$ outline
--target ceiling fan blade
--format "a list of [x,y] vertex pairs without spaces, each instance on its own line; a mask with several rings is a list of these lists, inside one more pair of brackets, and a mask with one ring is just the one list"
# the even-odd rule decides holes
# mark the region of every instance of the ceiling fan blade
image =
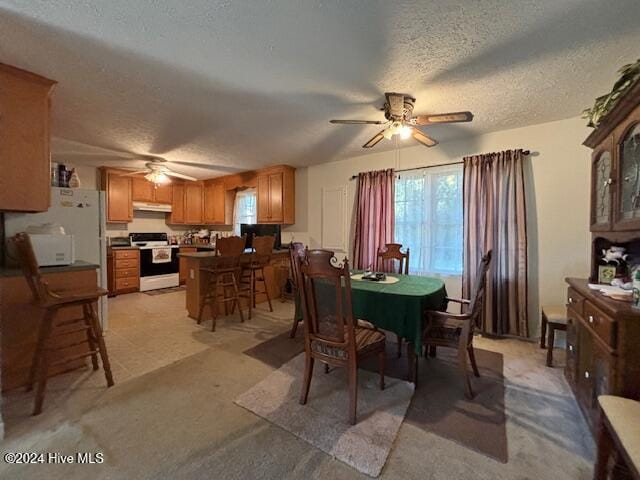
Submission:
[[426,125],[448,123],[452,123],[469,122],[473,120],[473,114],[467,110],[462,112],[455,112],[442,114],[430,115],[419,115],[415,117],[416,125]]
[[128,173],[124,174],[118,174],[118,176],[136,176],[143,173],[149,173],[149,169],[143,169],[145,170],[140,170],[132,171]]
[[161,173],[163,173],[168,176],[170,176],[186,180],[193,181],[197,181],[197,179],[193,177],[186,175],[181,174],[170,170],[166,170]]
[[356,124],[354,125],[362,124],[366,124],[381,125],[387,123],[387,121],[381,121],[359,120],[330,120],[330,123],[335,124]]
[[363,148],[372,148],[384,138],[384,133],[383,135],[384,130],[382,130],[363,145]]
[[412,134],[413,138],[422,144],[428,147],[432,147],[436,145],[437,145],[438,142],[425,134],[417,128],[413,128],[413,130]]
[[209,170],[221,171],[233,173],[242,171],[245,169],[240,168],[221,165],[217,165],[200,163],[195,162],[172,160],[168,160],[167,163],[175,164],[195,168],[199,168]]

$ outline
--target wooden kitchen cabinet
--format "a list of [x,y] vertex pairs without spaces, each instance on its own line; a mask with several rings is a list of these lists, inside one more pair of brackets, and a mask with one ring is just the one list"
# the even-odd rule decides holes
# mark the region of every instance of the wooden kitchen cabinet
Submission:
[[36,212],[46,211],[50,206],[50,188],[51,184],[50,169],[50,94],[56,82],[32,73],[0,63],[0,163],[2,170],[0,177],[0,210],[7,211]]
[[102,189],[106,191],[106,196],[107,206],[106,210],[107,222],[118,223],[129,222],[133,221],[132,191],[132,177],[124,176],[127,172],[120,170],[101,168],[101,177]]
[[139,250],[135,248],[116,248],[118,249],[109,248],[107,256],[107,269],[108,277],[107,281],[110,296],[138,291],[140,283],[140,263]]
[[279,166],[259,171],[257,177],[257,223],[288,224],[295,224],[295,169],[287,166]]
[[172,188],[171,184],[163,185],[155,185],[147,180],[143,177],[132,177],[132,200],[138,202],[142,202],[162,204],[172,204]]
[[167,220],[167,223],[172,224],[185,224],[185,188],[183,183],[174,183],[172,187],[173,192],[172,195],[172,211]]
[[197,225],[203,223],[203,187],[201,183],[189,182],[185,184],[185,198],[184,202],[185,208],[185,223],[189,225]]
[[206,184],[203,188],[204,199],[203,204],[204,207],[203,218],[203,224],[225,224],[226,218],[225,220],[226,194],[225,185],[223,181],[213,181]]

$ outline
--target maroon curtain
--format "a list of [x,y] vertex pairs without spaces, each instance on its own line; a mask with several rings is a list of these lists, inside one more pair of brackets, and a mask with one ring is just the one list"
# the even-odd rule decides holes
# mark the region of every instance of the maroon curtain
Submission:
[[375,268],[378,249],[388,243],[392,243],[394,235],[394,193],[395,177],[393,169],[360,173],[358,177],[356,204],[356,222],[354,248],[353,256],[355,269],[363,269],[370,267]]
[[492,249],[492,261],[488,275],[483,318],[479,326],[484,333],[495,335],[505,335],[528,336],[527,293],[527,245],[523,163],[524,157],[522,150],[516,150],[464,157],[464,241],[463,296],[467,299],[474,284],[477,267],[483,254]]

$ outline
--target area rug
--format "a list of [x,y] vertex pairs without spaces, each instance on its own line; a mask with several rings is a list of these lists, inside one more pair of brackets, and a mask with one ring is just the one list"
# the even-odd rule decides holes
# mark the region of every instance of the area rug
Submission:
[[176,287],[171,287],[160,289],[145,291],[141,293],[143,293],[150,296],[154,296],[169,293],[179,292],[185,290],[187,286],[174,286]]
[[402,380],[387,378],[385,391],[379,390],[379,375],[360,369],[358,377],[358,422],[355,426],[348,423],[348,399],[346,369],[334,369],[326,375],[320,362],[316,362],[307,404],[300,406],[299,401],[304,365],[304,354],[300,354],[269,375],[262,381],[237,398],[235,403],[277,425],[337,459],[370,476],[377,477],[382,470],[407,410],[414,391],[413,385]]
[[[462,379],[457,366],[456,352],[451,349],[439,348],[436,358],[420,359],[418,375],[418,387],[407,412],[405,421],[416,427],[453,441],[465,447],[504,463],[508,462],[505,404],[505,388],[503,374],[503,359],[502,354],[475,348],[476,357],[481,377],[471,379],[475,395],[474,400],[467,400],[464,396]],[[294,340],[289,338],[289,331],[252,347],[244,353],[277,369],[304,350],[301,331]],[[401,358],[397,358],[397,345],[390,336],[387,346],[386,376],[406,380],[407,368],[406,344]],[[373,372],[377,372],[377,360],[373,358],[363,364],[363,368]]]

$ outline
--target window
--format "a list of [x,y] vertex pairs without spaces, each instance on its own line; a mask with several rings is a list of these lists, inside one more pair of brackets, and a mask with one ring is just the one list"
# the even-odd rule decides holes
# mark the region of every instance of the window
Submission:
[[249,189],[237,192],[235,200],[234,217],[234,234],[240,235],[240,224],[253,224],[257,223],[257,212],[256,193],[255,189]]
[[463,225],[462,206],[462,165],[452,165],[404,172],[396,179],[395,192],[395,241],[410,249],[410,272],[423,275],[437,273],[441,274],[460,275],[462,270]]

